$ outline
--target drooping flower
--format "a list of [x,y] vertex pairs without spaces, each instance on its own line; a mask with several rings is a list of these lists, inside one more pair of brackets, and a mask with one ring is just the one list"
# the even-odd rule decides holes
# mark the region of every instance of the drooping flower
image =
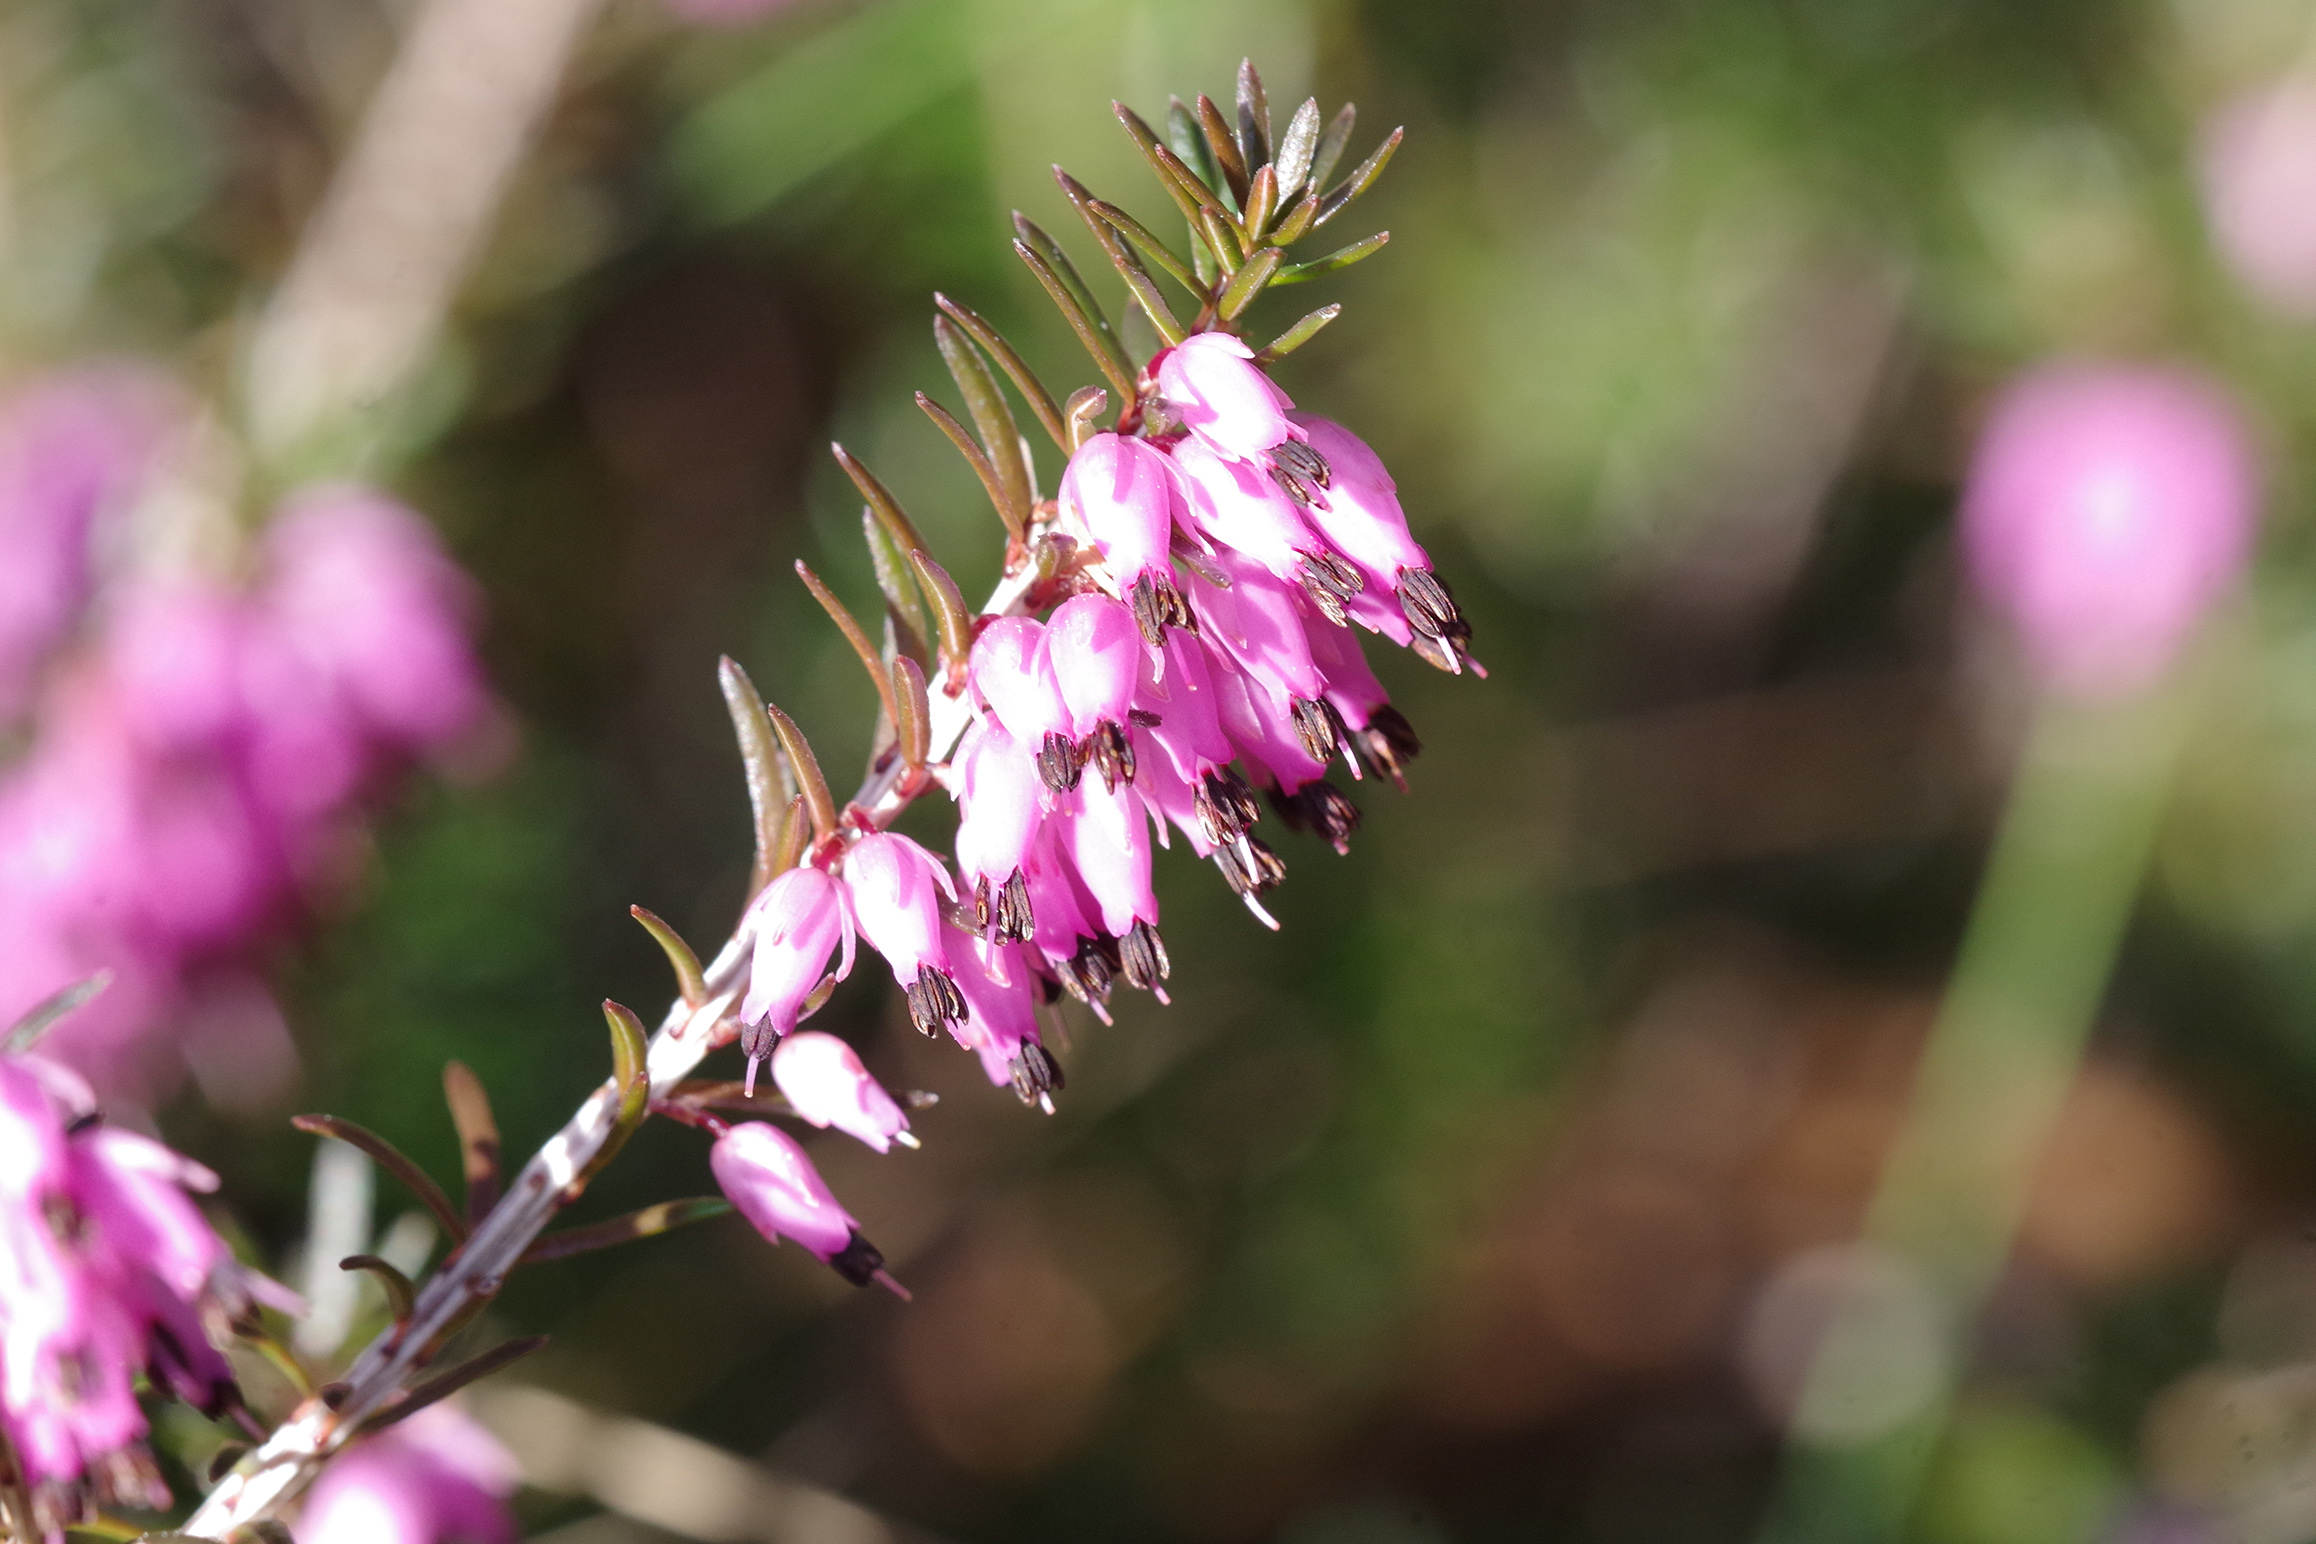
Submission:
[[1036,1012],[1042,988],[1052,983],[1031,967],[1025,946],[957,935],[951,950],[958,984],[971,1009],[970,1018],[951,1025],[954,1036],[977,1055],[991,1084],[1012,1086],[1024,1103],[1038,1104],[1051,1113],[1053,1091],[1063,1086],[1062,1069],[1041,1044]]
[[1103,934],[1119,942],[1120,971],[1133,986],[1154,992],[1164,1001],[1162,982],[1171,970],[1157,931],[1158,906],[1151,885],[1153,860],[1145,805],[1127,789],[1100,787],[1089,781],[1081,786],[1060,815],[1060,840],[1072,866],[1093,901]]
[[961,812],[954,846],[960,875],[971,893],[973,910],[991,936],[1003,940],[1027,939],[1032,928],[1031,903],[1022,866],[1044,817],[1046,793],[1029,754],[992,718],[974,725],[961,743],[953,763],[958,772],[953,785]]
[[862,935],[883,955],[906,996],[912,1021],[921,1033],[935,1035],[946,1021],[962,1016],[968,1011],[951,977],[942,936],[942,900],[955,904],[955,888],[946,870],[914,840],[889,832],[877,832],[858,840],[846,856],[844,874],[851,912]]
[[776,876],[750,907],[755,929],[748,989],[741,1004],[742,1047],[747,1059],[746,1087],[752,1095],[756,1071],[780,1037],[788,1034],[805,1014],[805,1003],[821,987],[831,953],[842,952],[835,979],[849,977],[854,961],[853,926],[843,886],[818,869],[803,865]]
[[1293,403],[1254,362],[1254,351],[1242,340],[1227,333],[1210,332],[1193,335],[1163,355],[1158,364],[1159,389],[1168,406],[1194,436],[1224,456],[1251,462],[1299,432],[1286,416]]
[[1059,792],[1075,786],[1083,766],[1070,730],[1071,716],[1051,666],[1045,624],[1028,617],[1000,617],[984,628],[972,647],[968,669],[975,691],[1012,739],[1030,749],[1046,786]]
[[851,1046],[835,1036],[815,1031],[800,1031],[786,1036],[771,1055],[773,1080],[798,1115],[817,1127],[835,1126],[883,1154],[897,1140],[914,1147],[907,1117],[883,1087],[870,1075]]
[[521,1481],[518,1464],[496,1437],[452,1403],[442,1402],[429,1407],[340,1453],[322,1472],[307,1496],[293,1533],[299,1544],[513,1544],[520,1531],[507,1502]]
[[2225,394],[2209,380],[2181,369],[2060,363],[2031,373],[2003,394],[1979,442],[1962,508],[1963,535],[1973,576],[2021,632],[2029,657],[2049,685],[2073,695],[2113,698],[2146,688],[2167,669],[2194,627],[2239,575],[2248,557],[2257,507],[2257,475],[2243,422]]
[[1190,526],[1215,546],[1218,560],[1236,555],[1255,563],[1283,581],[1301,586],[1330,617],[1340,621],[1365,584],[1359,570],[1335,554],[1305,518],[1304,510],[1270,472],[1254,464],[1226,458],[1196,440],[1182,442],[1173,453],[1176,466],[1181,470]]
[[1179,497],[1164,455],[1146,442],[1106,432],[1091,436],[1073,455],[1060,484],[1059,503],[1084,526],[1109,569],[1118,593],[1128,601],[1145,639],[1156,647],[1168,625],[1180,626],[1186,620],[1169,559]]
[[87,1083],[61,1066],[33,1056],[0,1056],[0,1420],[43,1531],[53,1532],[102,1503],[150,1509],[167,1505],[167,1491],[142,1446],[147,1424],[135,1397],[137,1377],[215,1416],[240,1402],[230,1369],[208,1339],[206,1325],[238,1307],[243,1298],[240,1270],[186,1193],[216,1188],[215,1176],[150,1139],[101,1124]]
[[798,1143],[777,1128],[765,1122],[740,1122],[720,1133],[710,1153],[711,1169],[720,1188],[738,1211],[771,1243],[789,1237],[858,1286],[882,1276],[884,1258],[860,1233],[858,1223],[837,1201]]
[[[1327,469],[1324,491],[1305,504],[1306,521],[1342,556],[1358,568],[1367,583],[1346,608],[1352,618],[1402,644],[1411,643],[1430,662],[1455,672],[1463,667],[1470,631],[1446,586],[1434,573],[1428,554],[1410,535],[1393,479],[1373,450],[1343,427],[1316,415],[1292,414]],[[1382,600],[1390,596],[1402,615],[1393,618]]]
[[1071,598],[1055,610],[1047,626],[1045,644],[1050,667],[1070,718],[1070,731],[1081,763],[1092,762],[1109,788],[1133,780],[1134,761],[1125,726],[1144,658],[1144,646],[1135,621],[1123,603],[1097,592]]

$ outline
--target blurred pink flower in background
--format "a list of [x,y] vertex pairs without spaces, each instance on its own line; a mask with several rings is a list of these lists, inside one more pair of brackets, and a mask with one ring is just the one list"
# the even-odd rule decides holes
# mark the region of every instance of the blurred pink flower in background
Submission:
[[2178,369],[2072,363],[2042,367],[2012,384],[1998,401],[1979,442],[1963,501],[1963,539],[1974,580],[2019,629],[2035,669],[2049,685],[2073,695],[2111,698],[2147,687],[2166,670],[2205,611],[2234,583],[2247,562],[2256,515],[2257,473],[2244,424],[2225,393],[2203,376]]
[[2201,135],[2201,179],[2207,219],[2219,253],[2246,289],[2275,309],[2297,317],[2316,317],[2316,82],[2295,77],[2240,95],[2210,114]]
[[0,402],[0,721],[13,718],[28,708],[39,664],[69,630],[86,599],[94,577],[94,552],[107,517],[130,501],[145,481],[169,422],[182,410],[169,383],[132,365],[94,367],[39,379]]
[[[24,391],[0,415],[0,547],[34,554],[21,566],[0,560],[0,713],[14,691],[36,703],[28,745],[0,774],[0,1023],[73,981],[109,968],[112,987],[56,1029],[44,1049],[88,1075],[107,1095],[147,1105],[168,1094],[190,1063],[219,1103],[262,1102],[282,1091],[295,1059],[278,1011],[244,960],[346,868],[367,800],[409,759],[445,748],[483,723],[490,703],[469,642],[477,596],[422,518],[375,490],[341,485],[293,494],[257,544],[247,582],[129,570],[98,587],[91,552],[104,543],[100,507],[152,479],[172,421],[167,388],[127,371],[69,377]],[[76,625],[84,638],[47,659]]]
[[329,1465],[311,1490],[294,1532],[299,1544],[510,1544],[519,1533],[506,1501],[520,1483],[516,1461],[491,1433],[451,1404],[437,1404],[354,1446]]

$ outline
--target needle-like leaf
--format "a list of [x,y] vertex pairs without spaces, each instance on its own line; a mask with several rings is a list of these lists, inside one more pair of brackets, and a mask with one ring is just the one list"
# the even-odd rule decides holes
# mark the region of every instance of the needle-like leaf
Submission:
[[1109,394],[1098,387],[1086,386],[1074,391],[1065,407],[1065,413],[1070,425],[1073,451],[1095,432],[1093,424],[1106,409],[1109,401]]
[[1102,200],[1089,198],[1085,207],[1092,214],[1124,236],[1201,302],[1208,298],[1206,286],[1197,278],[1193,270],[1170,247],[1127,212],[1115,205]]
[[1109,361],[1130,376],[1133,364],[1104,310],[1066,252],[1054,238],[1035,223],[1016,210],[1013,217],[1017,239],[1028,246],[1068,291],[1084,314]]
[[460,1140],[465,1184],[465,1215],[470,1225],[478,1224],[496,1203],[501,1183],[501,1140],[487,1091],[473,1072],[464,1063],[454,1060],[445,1065],[443,1079],[446,1102]]
[[1356,123],[1356,105],[1346,104],[1330,122],[1318,141],[1308,175],[1308,183],[1315,189],[1326,185],[1347,146]]
[[375,1255],[359,1254],[341,1259],[340,1270],[366,1272],[378,1283],[387,1298],[391,1316],[397,1325],[409,1320],[415,1302],[416,1290],[410,1279],[394,1265]]
[[912,659],[900,655],[890,665],[894,694],[898,709],[897,734],[902,753],[910,768],[923,767],[929,755],[931,726],[926,680],[922,668]]
[[805,562],[798,560],[793,564],[797,575],[840,631],[870,677],[888,722],[898,724],[899,718],[881,654],[848,611]]
[[936,401],[922,391],[915,393],[915,402],[959,452],[980,482],[1010,536],[1016,540],[1023,539],[1025,527],[1010,505],[1010,496],[1001,475],[973,435]]
[[1271,121],[1266,91],[1259,73],[1249,59],[1242,59],[1237,78],[1236,98],[1238,139],[1249,177],[1271,161]]
[[293,1116],[291,1123],[297,1129],[341,1141],[360,1150],[399,1180],[436,1219],[454,1241],[463,1242],[468,1235],[467,1223],[452,1206],[446,1194],[422,1168],[382,1136],[346,1119],[325,1114]]
[[1283,268],[1269,281],[1275,286],[1304,282],[1348,267],[1374,254],[1388,243],[1390,232],[1382,231],[1321,258]]
[[1057,446],[1066,448],[1066,432],[1053,396],[1012,346],[985,320],[967,307],[937,292],[934,297],[935,305],[989,355],[1006,374]]
[[1100,370],[1122,391],[1131,390],[1132,372],[1121,351],[1114,356],[1104,336],[1106,324],[1100,327],[1079,302],[1078,298],[1039,253],[1018,238],[1014,243],[1015,253],[1038,279]]
[[1307,98],[1295,112],[1277,150],[1276,167],[1278,195],[1282,200],[1292,198],[1302,186],[1310,171],[1321,128],[1321,114],[1315,98]]
[[1200,130],[1196,113],[1177,96],[1170,99],[1167,117],[1167,142],[1178,158],[1210,188],[1218,182],[1218,175],[1212,155]]
[[1225,320],[1235,320],[1280,270],[1286,253],[1280,248],[1266,247],[1254,255],[1223,290],[1216,300],[1216,312]]
[[1243,220],[1250,244],[1262,242],[1268,230],[1278,205],[1277,177],[1274,167],[1266,166],[1256,172],[1250,180],[1250,190]]
[[657,1203],[600,1223],[547,1233],[534,1241],[519,1258],[518,1264],[533,1264],[565,1258],[668,1232],[679,1227],[724,1215],[732,1209],[728,1201],[720,1197],[703,1197]]
[[1218,192],[1160,142],[1147,123],[1122,103],[1113,102],[1113,110],[1157,174],[1161,184],[1182,209],[1186,217],[1195,218],[1195,207],[1209,208],[1228,219],[1231,213]]
[[29,1052],[62,1019],[97,996],[108,987],[112,979],[111,970],[101,970],[67,986],[39,1002],[11,1025],[0,1038],[0,1054],[19,1055]]
[[1404,128],[1395,128],[1374,153],[1339,184],[1324,196],[1314,226],[1322,226],[1338,215],[1370,187],[1380,175],[1404,137]]
[[1268,365],[1299,348],[1339,315],[1342,308],[1340,303],[1332,303],[1307,315],[1257,353],[1257,364]]
[[946,690],[952,697],[963,689],[972,641],[972,617],[954,580],[921,548],[908,554],[914,572],[934,604]]
[[876,514],[904,549],[923,545],[922,538],[895,498],[875,476],[840,443],[832,442],[832,454]]
[[822,770],[805,737],[792,720],[777,705],[766,702],[765,711],[788,763],[796,775],[816,840],[824,841],[837,830],[837,812]]
[[703,972],[695,952],[671,926],[651,911],[639,905],[631,905],[631,914],[662,948],[676,976],[682,1001],[689,1008],[696,1009],[707,1002],[709,995]]
[[365,1421],[360,1429],[364,1435],[373,1435],[402,1421],[474,1382],[538,1350],[548,1343],[548,1337],[541,1335],[506,1342],[467,1361],[413,1385],[401,1399]]
[[719,682],[742,755],[755,832],[755,857],[747,898],[751,900],[783,869],[776,861],[779,815],[793,796],[794,770],[785,758],[760,697],[741,665],[727,656],[719,661]]
[[931,632],[921,596],[906,564],[906,550],[892,535],[873,508],[864,503],[862,519],[864,536],[880,591],[885,598],[887,623],[897,631],[897,648],[922,658],[928,654]]
[[[1026,463],[1016,420],[982,353],[947,317],[937,313],[932,323],[936,344],[960,392],[985,453],[1003,483],[1013,519],[1026,526],[1032,501],[1033,470]],[[893,552],[894,563],[905,572],[905,549]]]
[[1247,194],[1250,173],[1231,127],[1211,98],[1202,94],[1197,98],[1194,110],[1197,122],[1215,166],[1219,170],[1236,206],[1242,207]]

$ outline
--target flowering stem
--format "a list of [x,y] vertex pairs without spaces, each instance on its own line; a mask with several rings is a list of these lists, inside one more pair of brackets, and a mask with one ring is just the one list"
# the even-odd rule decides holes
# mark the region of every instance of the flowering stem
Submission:
[[[311,1397],[225,1477],[177,1532],[193,1538],[219,1539],[262,1518],[300,1492],[367,1418],[391,1408],[448,1337],[490,1299],[569,1198],[569,1189],[617,1136],[623,1094],[614,1079],[597,1088],[555,1135],[525,1164],[455,1256],[420,1289],[406,1324],[391,1327],[363,1350],[340,1383],[344,1395],[332,1404]],[[650,1041],[645,1062],[653,1099],[667,1097],[719,1042],[716,1029],[737,1000],[753,940],[745,926],[723,945],[704,972],[706,1000],[695,1009],[680,998],[670,1006]],[[881,829],[931,784],[908,776],[899,756],[863,784],[852,800]],[[952,694],[946,668],[928,693],[931,757],[945,760],[967,727],[971,711],[967,693]],[[1026,565],[998,585],[983,614],[1000,615],[1018,611],[1039,577],[1035,565]]]
[[1784,1480],[1761,1536],[1765,1542],[1871,1544],[1904,1536],[1963,1373],[1972,1320],[2008,1255],[2036,1163],[2073,1076],[2138,892],[2179,730],[2177,707],[2158,696],[2105,707],[2051,700],[2038,712],[1946,997],[1923,1057],[1908,1117],[1888,1161],[1865,1227],[1864,1245],[1907,1286],[1913,1322],[1894,1328],[1891,1295],[1859,1291],[1840,1303],[1815,1353],[1796,1409]]

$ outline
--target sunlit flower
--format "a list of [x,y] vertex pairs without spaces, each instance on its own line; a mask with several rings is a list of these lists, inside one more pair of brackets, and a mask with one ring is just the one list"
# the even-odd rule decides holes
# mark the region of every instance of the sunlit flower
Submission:
[[800,1031],[785,1037],[771,1055],[773,1081],[798,1115],[817,1127],[836,1126],[882,1154],[897,1140],[914,1147],[906,1114],[869,1073],[852,1047],[835,1036],[813,1031]]
[[830,955],[842,951],[835,978],[849,977],[854,961],[854,934],[843,887],[820,870],[806,866],[791,869],[775,877],[750,907],[754,932],[748,988],[741,1003],[742,1047],[747,1059],[746,1087],[752,1093],[757,1069],[779,1037],[788,1034],[804,1015],[806,1002],[819,989],[827,973]]
[[711,1168],[719,1187],[737,1210],[768,1240],[792,1239],[857,1285],[882,1276],[883,1258],[860,1233],[857,1221],[839,1204],[798,1143],[767,1122],[742,1122],[731,1126],[717,1137],[710,1154]]

